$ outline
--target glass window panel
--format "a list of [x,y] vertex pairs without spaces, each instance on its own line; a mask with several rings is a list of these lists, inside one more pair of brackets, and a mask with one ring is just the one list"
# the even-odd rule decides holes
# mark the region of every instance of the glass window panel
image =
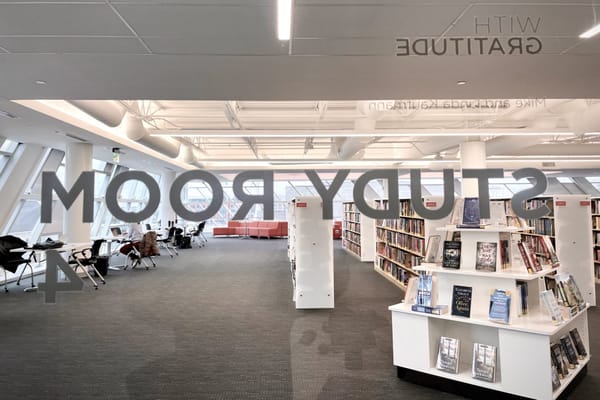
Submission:
[[18,146],[19,143],[11,140],[10,139],[6,139],[2,144],[0,147],[0,152],[14,153],[14,152]]
[[22,200],[20,208],[10,229],[10,233],[21,237],[26,236],[28,237],[31,232],[39,221],[40,219],[40,209],[41,207],[39,201],[31,200]]
[[93,159],[92,162],[92,168],[97,171],[104,172],[105,168],[107,163],[103,161],[95,159]]

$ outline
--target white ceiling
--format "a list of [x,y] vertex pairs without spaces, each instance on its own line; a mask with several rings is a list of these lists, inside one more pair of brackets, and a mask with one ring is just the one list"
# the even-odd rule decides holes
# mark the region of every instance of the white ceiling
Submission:
[[[451,0],[295,0],[292,41],[281,43],[276,38],[276,0],[229,0],[0,1],[0,97],[0,110],[14,113],[19,119],[0,119],[0,134],[24,141],[56,143],[56,131],[69,132],[106,150],[115,145],[127,146],[127,140],[97,133],[65,114],[46,110],[43,116],[7,100],[63,99],[144,99],[153,115],[142,115],[151,134],[184,134],[178,140],[198,146],[206,168],[220,169],[256,167],[287,168],[313,162],[326,168],[336,168],[340,161],[355,162],[362,168],[434,159],[440,165],[457,157],[458,146],[466,137],[442,137],[436,133],[469,132],[487,141],[490,156],[547,156],[600,154],[595,136],[584,135],[574,125],[577,115],[593,106],[597,100],[574,100],[600,98],[600,36],[584,41],[577,36],[596,22],[594,1],[531,0],[521,3],[510,0],[481,1]],[[438,38],[488,36],[506,40],[511,37],[538,36],[544,45],[539,55],[445,56],[396,56],[396,38]],[[364,112],[364,99],[391,99],[401,105],[406,99],[553,99],[538,107],[516,107],[517,100],[510,101],[508,107],[412,109],[395,109],[375,115]],[[502,134],[534,131],[552,134],[519,138]],[[536,32],[516,32],[528,17],[536,26]],[[372,119],[373,129],[354,129],[363,119]],[[598,166],[594,162],[569,165],[590,168]],[[131,111],[131,100],[120,100],[122,105]],[[132,150],[138,152],[144,150],[132,142]],[[490,20],[489,31],[480,23]],[[181,170],[181,160],[172,164]],[[464,80],[468,84],[459,86],[455,82]]]

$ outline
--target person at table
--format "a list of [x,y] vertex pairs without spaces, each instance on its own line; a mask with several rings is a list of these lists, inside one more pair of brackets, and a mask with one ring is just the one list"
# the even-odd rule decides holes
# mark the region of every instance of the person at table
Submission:
[[143,237],[143,232],[141,224],[138,222],[134,223],[130,223],[128,228],[127,239],[131,241],[123,245],[119,250],[122,254],[129,255],[133,258],[131,253],[134,247],[139,250],[140,243]]

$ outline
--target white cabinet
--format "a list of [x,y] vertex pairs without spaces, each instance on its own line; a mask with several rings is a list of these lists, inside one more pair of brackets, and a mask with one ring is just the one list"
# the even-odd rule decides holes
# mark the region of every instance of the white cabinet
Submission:
[[295,209],[290,213],[293,217],[293,226],[295,242],[291,246],[295,255],[295,283],[294,298],[297,309],[328,308],[334,308],[334,286],[332,221],[322,219],[322,201],[320,197],[298,197],[289,204]]

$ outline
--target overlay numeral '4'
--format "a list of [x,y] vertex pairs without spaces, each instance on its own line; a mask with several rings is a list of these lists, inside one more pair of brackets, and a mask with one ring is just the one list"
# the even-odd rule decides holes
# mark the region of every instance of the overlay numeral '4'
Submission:
[[[82,291],[84,284],[82,280],[56,250],[48,250],[46,253],[46,265],[45,282],[40,283],[38,286],[39,290],[45,292],[45,303],[56,303],[56,292],[61,291]],[[58,282],[58,268],[65,274],[67,281]]]

